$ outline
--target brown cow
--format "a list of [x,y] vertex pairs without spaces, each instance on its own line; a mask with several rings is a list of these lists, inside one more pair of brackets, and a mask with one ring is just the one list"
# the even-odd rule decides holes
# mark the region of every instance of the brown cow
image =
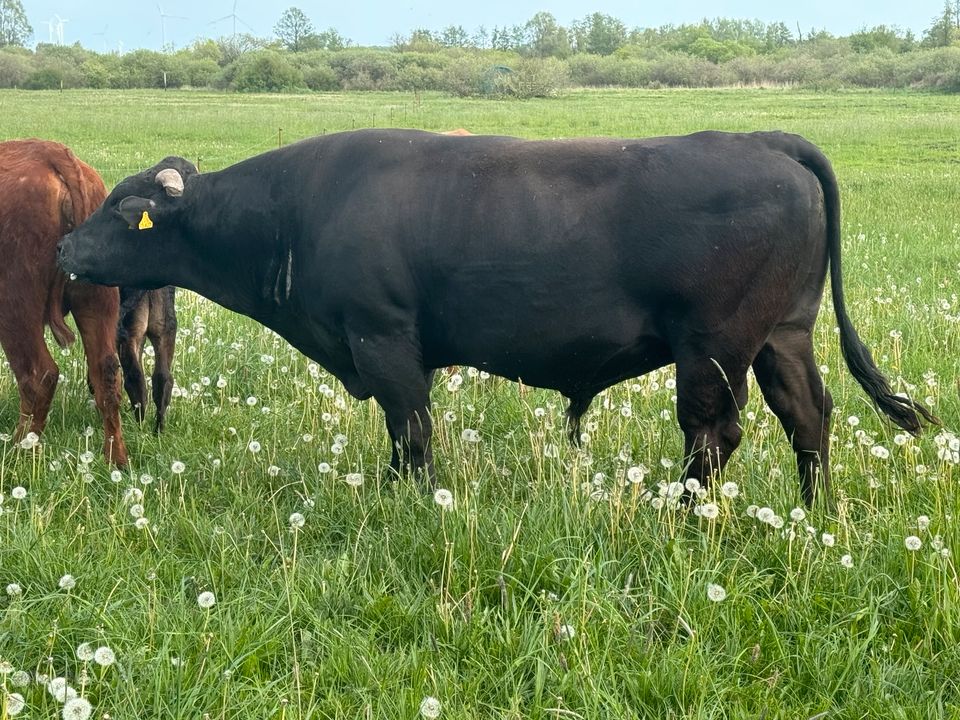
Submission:
[[153,290],[144,290],[126,287],[120,287],[120,318],[117,330],[117,345],[124,378],[124,385],[138,422],[143,422],[147,403],[146,381],[141,364],[145,338],[149,338],[154,351],[155,363],[152,378],[152,394],[156,410],[155,429],[158,433],[164,429],[166,411],[170,401],[173,387],[171,371],[177,331],[177,320],[174,301],[175,289],[172,285]]
[[442,132],[440,134],[444,135],[453,136],[471,136],[474,134],[469,131],[465,129],[461,128],[456,129]]
[[119,418],[119,366],[115,343],[119,302],[118,289],[69,280],[56,266],[56,248],[60,238],[88,217],[102,202],[107,193],[99,175],[63,145],[43,140],[0,141],[0,253],[5,261],[0,266],[0,343],[16,378],[20,397],[20,412],[17,428],[18,437],[29,431],[39,434],[43,431],[60,372],[44,341],[44,325],[49,325],[58,344],[65,348],[76,339],[64,320],[65,313],[72,311],[87,358],[88,376],[104,426],[103,454],[117,466],[126,466],[128,458]]

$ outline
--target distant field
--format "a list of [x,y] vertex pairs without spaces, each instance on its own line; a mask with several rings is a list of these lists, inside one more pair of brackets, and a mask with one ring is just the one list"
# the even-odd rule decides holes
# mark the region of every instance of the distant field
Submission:
[[[683,442],[674,417],[672,367],[612,388],[590,410],[584,454],[566,446],[560,396],[469,373],[454,391],[441,376],[434,391],[440,485],[453,493],[454,507],[446,512],[409,482],[380,485],[389,450],[379,409],[350,399],[340,385],[268,330],[185,292],[180,295],[181,330],[174,371],[180,389],[160,438],[123,415],[133,469],[114,477],[98,455],[101,429],[87,394],[80,347],[53,351],[63,374],[42,446],[31,452],[0,441],[0,720],[5,720],[5,694],[20,693],[29,718],[59,718],[60,706],[34,676],[63,677],[93,704],[95,718],[415,718],[427,696],[441,701],[441,718],[812,718],[960,718],[960,580],[952,551],[960,551],[960,504],[950,446],[960,423],[960,96],[861,92],[826,94],[763,90],[673,91],[577,91],[555,100],[505,102],[393,93],[255,96],[157,91],[0,92],[0,139],[34,136],[64,141],[113,184],[171,154],[184,155],[209,171],[306,136],[364,127],[456,128],[533,138],[679,134],[703,129],[792,131],[817,143],[833,161],[842,190],[845,289],[854,323],[895,386],[929,402],[947,425],[914,441],[880,421],[842,364],[829,297],[817,329],[818,358],[836,402],[833,455],[837,510],[790,515],[800,502],[793,453],[754,384],[743,421],[744,439],[724,478],[739,485],[736,498],[710,490],[720,515],[714,520],[652,505],[645,492],[675,479]],[[12,431],[17,415],[16,387],[8,370],[0,373],[0,432]],[[106,668],[77,656],[78,645],[110,646],[117,660]],[[778,529],[746,512],[751,505],[769,508],[784,524]],[[204,610],[196,600],[204,590],[215,593],[216,604]],[[147,531],[135,528],[131,505],[149,519]],[[725,588],[724,600],[708,599],[710,583]],[[57,587],[65,573],[77,579],[70,591]],[[304,515],[303,528],[290,528],[291,513]]]

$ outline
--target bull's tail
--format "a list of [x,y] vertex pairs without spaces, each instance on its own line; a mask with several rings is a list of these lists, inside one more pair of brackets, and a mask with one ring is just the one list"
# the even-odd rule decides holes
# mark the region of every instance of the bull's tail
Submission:
[[[47,155],[51,170],[59,179],[65,190],[60,202],[61,222],[61,234],[65,235],[81,223],[96,209],[106,196],[106,191],[102,181],[93,170],[83,165],[69,149],[61,146],[58,151]],[[75,341],[75,335],[66,324],[64,319],[66,312],[64,297],[68,277],[58,268],[48,294],[46,321],[52,332],[57,343],[62,347],[67,347]]]
[[836,177],[829,161],[817,147],[797,136],[778,134],[777,146],[784,150],[817,177],[824,194],[831,289],[834,307],[839,329],[842,354],[852,375],[881,411],[899,427],[913,434],[919,434],[922,428],[922,421],[940,425],[940,420],[921,404],[909,398],[894,394],[887,380],[876,366],[870,351],[861,340],[851,321],[846,308],[842,280],[841,257],[840,197]]

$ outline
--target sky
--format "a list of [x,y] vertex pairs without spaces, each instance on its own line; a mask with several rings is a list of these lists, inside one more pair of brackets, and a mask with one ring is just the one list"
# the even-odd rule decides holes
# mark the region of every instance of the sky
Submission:
[[451,25],[461,25],[471,34],[482,25],[488,28],[521,24],[540,11],[551,12],[564,27],[594,11],[618,17],[628,28],[697,22],[707,16],[784,22],[792,30],[825,29],[836,35],[847,35],[865,26],[886,25],[912,30],[919,37],[943,9],[943,0],[806,0],[791,2],[766,0],[603,0],[591,3],[558,0],[482,0],[464,3],[447,0],[400,0],[373,2],[358,0],[337,3],[302,0],[274,4],[247,0],[193,0],[132,0],[21,0],[35,33],[34,42],[56,41],[56,16],[62,19],[63,43],[78,43],[100,52],[143,48],[160,50],[164,41],[180,49],[198,38],[227,36],[235,30],[269,38],[282,12],[292,4],[304,11],[318,31],[331,26],[358,45],[388,45],[395,34],[403,35],[418,27],[435,30]]

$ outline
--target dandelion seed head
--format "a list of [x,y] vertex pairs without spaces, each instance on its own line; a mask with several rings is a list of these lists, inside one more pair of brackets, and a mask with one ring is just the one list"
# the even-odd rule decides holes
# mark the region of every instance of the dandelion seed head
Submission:
[[183,473],[186,468],[185,464],[182,461],[176,460],[171,463],[170,469],[173,474],[179,475]]
[[738,484],[732,481],[726,481],[721,487],[721,495],[730,499],[736,498],[740,492]]
[[764,523],[769,524],[772,519],[777,515],[771,508],[767,507],[761,507],[756,512],[756,519]]
[[904,544],[908,551],[918,551],[922,546],[922,540],[918,537],[913,535],[909,535],[904,540]]
[[434,502],[444,510],[448,510],[452,509],[454,502],[453,494],[447,489],[440,488],[435,491],[434,496]]
[[631,483],[636,484],[643,482],[647,472],[646,468],[642,466],[629,467],[626,473],[627,480]]
[[103,667],[107,667],[113,664],[116,658],[114,651],[109,646],[99,646],[94,653],[94,661],[99,665]]
[[821,536],[821,540],[822,544],[826,547],[833,547],[835,544],[835,536],[832,534],[824,532]]
[[879,459],[884,460],[890,458],[890,453],[888,449],[880,445],[873,445],[870,450],[871,454]]
[[419,709],[420,715],[427,720],[434,720],[440,716],[442,708],[440,701],[436,698],[431,696],[427,696],[421,701]]
[[12,693],[6,696],[6,713],[11,717],[17,716],[22,712],[26,705],[25,700],[23,695],[19,693]]
[[213,592],[205,591],[199,594],[197,598],[197,602],[200,607],[204,609],[210,609],[216,602],[216,598]]
[[854,564],[851,554],[844,554],[840,559],[840,564],[845,568],[852,568]]
[[29,685],[31,681],[30,673],[23,670],[19,670],[12,673],[10,677],[10,682],[13,687],[25,687]]
[[290,515],[289,520],[290,527],[294,529],[299,529],[303,527],[305,523],[305,516],[299,512],[295,512]]
[[67,700],[64,705],[62,712],[62,716],[64,720],[88,720],[91,716],[93,708],[90,702],[84,698],[80,697],[74,697]]
[[94,659],[94,649],[91,643],[85,642],[79,645],[76,650],[77,658],[84,662],[88,662]]
[[724,587],[715,583],[710,583],[707,587],[707,595],[708,599],[714,602],[721,602],[727,597],[727,593]]
[[58,584],[60,588],[68,591],[72,589],[76,586],[76,579],[70,574],[64,574],[60,579]]
[[363,475],[357,471],[353,473],[347,473],[344,478],[344,482],[349,485],[353,487],[360,487],[363,483]]

